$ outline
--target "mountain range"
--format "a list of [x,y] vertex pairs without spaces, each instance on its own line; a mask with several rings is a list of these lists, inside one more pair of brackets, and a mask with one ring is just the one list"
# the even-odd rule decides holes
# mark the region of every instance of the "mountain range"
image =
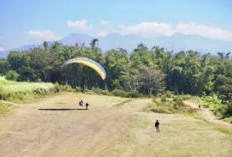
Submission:
[[[232,42],[223,41],[221,40],[204,38],[204,37],[196,35],[188,35],[176,34],[172,36],[168,37],[163,37],[143,38],[138,36],[132,35],[123,35],[114,33],[108,35],[105,37],[99,37],[98,47],[101,48],[105,52],[110,49],[123,48],[130,52],[140,43],[144,44],[149,48],[156,46],[162,47],[166,50],[172,50],[175,52],[182,50],[195,50],[201,53],[206,53],[210,52],[210,53],[214,54],[218,52],[232,52]],[[73,33],[57,41],[65,45],[75,45],[77,42],[80,46],[83,42],[88,47],[90,42],[94,37],[89,35],[83,34],[79,34]],[[6,58],[10,51],[15,50],[20,51],[29,49],[37,46],[42,46],[42,42],[40,45],[34,45],[36,44],[28,45],[22,45],[21,47],[5,51],[0,51],[0,58]]]

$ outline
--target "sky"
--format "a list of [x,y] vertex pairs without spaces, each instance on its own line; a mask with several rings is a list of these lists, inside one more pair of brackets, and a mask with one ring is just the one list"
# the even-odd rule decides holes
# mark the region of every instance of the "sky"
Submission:
[[122,35],[135,35],[147,38],[159,36],[172,36],[176,34],[191,35],[198,35],[206,38],[232,42],[232,0],[116,0],[112,1],[106,0],[0,0],[0,51],[15,48],[24,45],[41,42],[45,40],[50,41],[61,39],[71,33],[81,33],[96,36],[106,36],[111,33],[118,33]]

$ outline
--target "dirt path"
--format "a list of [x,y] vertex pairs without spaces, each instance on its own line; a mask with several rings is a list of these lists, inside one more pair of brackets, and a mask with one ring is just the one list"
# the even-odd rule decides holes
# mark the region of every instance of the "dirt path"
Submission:
[[208,108],[205,108],[201,106],[201,109],[199,109],[199,102],[196,100],[188,100],[184,101],[185,104],[190,106],[196,109],[198,109],[198,112],[202,118],[210,122],[211,123],[222,126],[223,127],[225,127],[232,130],[232,125],[228,123],[218,119]]
[[[124,106],[118,107],[113,107],[124,100],[126,99],[114,97],[89,95],[82,95],[66,93],[62,95],[49,98],[43,100],[35,103],[17,105],[17,109],[13,113],[0,117],[0,157],[22,156],[26,156],[30,157],[34,156],[49,157],[53,156],[57,157],[62,156],[69,156],[67,157],[76,156],[80,157],[83,156],[98,156],[109,149],[114,146],[114,143],[121,139],[128,131],[131,119],[134,113],[142,108],[151,101],[148,99],[133,100]],[[90,103],[90,110],[76,110],[76,104],[81,98]]]

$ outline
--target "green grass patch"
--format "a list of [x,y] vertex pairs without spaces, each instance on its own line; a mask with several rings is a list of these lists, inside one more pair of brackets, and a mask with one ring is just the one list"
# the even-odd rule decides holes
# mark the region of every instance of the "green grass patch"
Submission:
[[5,78],[1,77],[0,78],[0,99],[15,102],[27,102],[39,97],[44,96],[46,96],[52,93],[57,92],[57,90],[54,84],[50,83],[40,83],[22,82],[18,82],[6,80]]
[[218,131],[223,133],[232,135],[232,131],[224,127],[218,126],[219,125],[214,125],[214,129]]
[[4,103],[0,101],[0,114],[1,114],[11,111],[13,107],[12,105],[5,103]]
[[224,119],[223,120],[232,124],[232,116],[228,117],[227,117]]
[[186,100],[186,98],[183,99],[181,96],[174,96],[170,98],[168,98],[161,96],[161,98],[156,97],[153,99],[153,103],[152,103],[144,110],[149,111],[160,113],[164,113],[171,114],[176,113],[184,115],[191,116],[195,117],[197,115],[196,113],[196,109],[193,108],[184,104],[183,100]]
[[225,107],[222,103],[222,101],[216,94],[212,93],[211,95],[201,97],[201,105],[205,107],[210,109],[216,116],[220,117],[224,116],[223,115],[226,111],[226,105]]

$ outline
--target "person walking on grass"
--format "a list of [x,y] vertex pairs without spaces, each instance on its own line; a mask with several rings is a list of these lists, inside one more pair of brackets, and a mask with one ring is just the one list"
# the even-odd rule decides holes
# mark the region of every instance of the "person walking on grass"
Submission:
[[160,132],[159,125],[160,124],[158,120],[156,120],[155,124],[156,132],[159,133]]

